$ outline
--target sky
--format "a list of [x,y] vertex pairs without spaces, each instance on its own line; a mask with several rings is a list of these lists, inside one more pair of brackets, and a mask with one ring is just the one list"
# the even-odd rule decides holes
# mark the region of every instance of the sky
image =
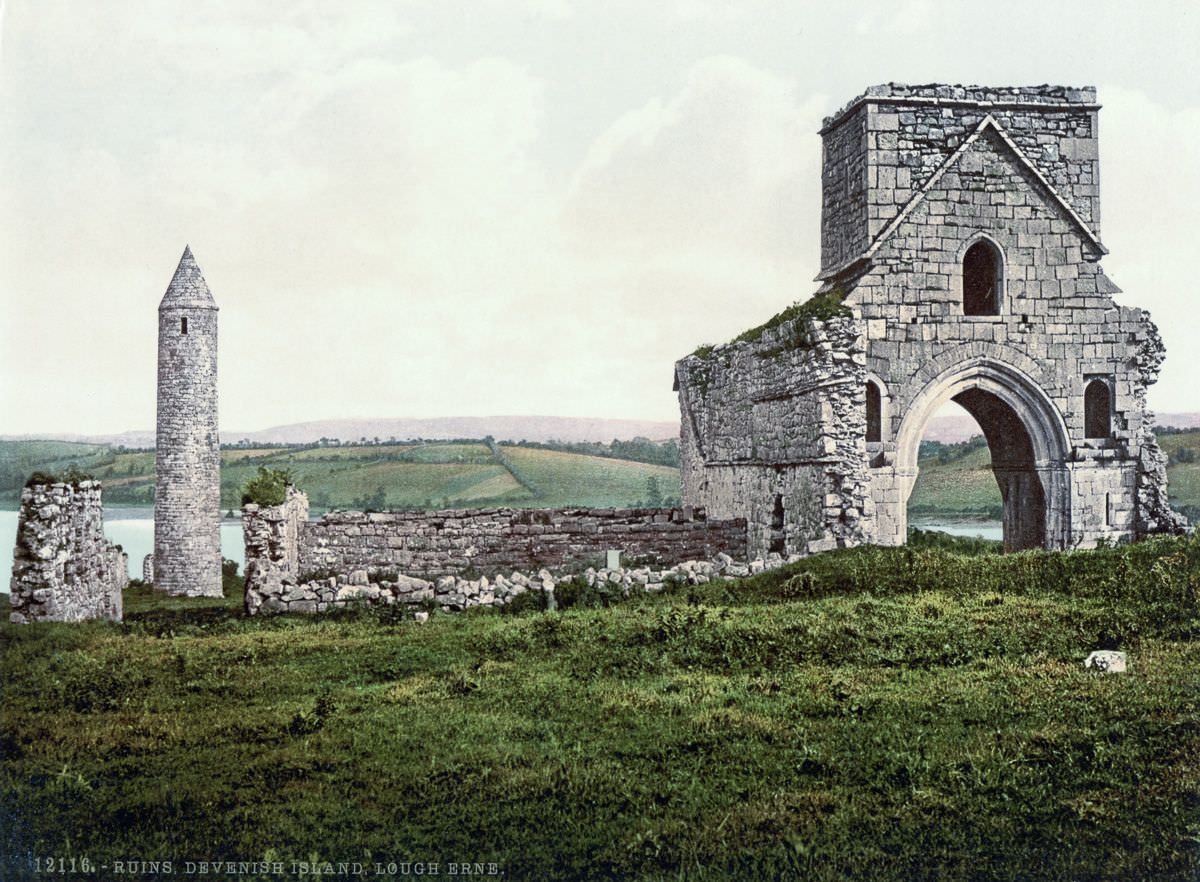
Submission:
[[700,343],[725,341],[813,292],[819,257],[820,120],[873,83],[1091,84],[1099,88],[1103,266],[1124,292],[1117,301],[1150,310],[1168,347],[1167,361],[1149,402],[1158,412],[1200,410],[1192,358],[1200,346],[1200,320],[1191,302],[1200,208],[1200,95],[1193,86],[1200,17],[1193,2],[976,3],[905,0],[876,3],[574,2],[570,0],[391,2],[0,2],[0,433],[110,433],[154,427],[156,309],[185,244],[190,244],[220,307],[220,425],[240,431],[326,418],[519,414],[676,420],[671,366]]

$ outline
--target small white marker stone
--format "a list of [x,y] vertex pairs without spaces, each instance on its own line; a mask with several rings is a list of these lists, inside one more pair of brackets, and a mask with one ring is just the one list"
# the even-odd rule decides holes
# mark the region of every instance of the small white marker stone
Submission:
[[1084,668],[1102,673],[1121,673],[1127,671],[1127,657],[1125,652],[1106,650],[1092,652],[1084,662]]

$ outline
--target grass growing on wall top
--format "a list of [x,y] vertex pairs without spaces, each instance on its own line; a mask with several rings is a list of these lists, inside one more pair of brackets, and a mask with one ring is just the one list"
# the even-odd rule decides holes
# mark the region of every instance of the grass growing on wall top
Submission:
[[[863,549],[833,553],[739,583],[685,587],[601,609],[576,608],[555,613],[435,615],[426,626],[349,613],[334,617],[243,619],[239,600],[169,600],[131,593],[126,624],[0,626],[6,709],[0,728],[0,795],[8,820],[0,829],[11,879],[14,856],[69,852],[93,858],[269,860],[495,860],[509,879],[1127,879],[1192,880],[1200,869],[1196,838],[1200,819],[1200,694],[1195,597],[1200,550],[1194,538],[1069,554],[967,555],[943,548]],[[1131,673],[1103,678],[1083,671],[1082,658],[1101,645],[1129,651]]]
[[763,324],[750,329],[737,336],[733,342],[758,342],[767,330],[772,330],[786,323],[794,322],[798,325],[796,334],[802,334],[806,330],[801,326],[809,319],[826,321],[839,317],[849,317],[853,314],[842,302],[844,295],[838,290],[823,293],[819,293],[800,303],[795,304],[777,314]]
[[[796,322],[796,328],[791,336],[778,351],[809,345],[805,325],[808,320],[827,321],[835,318],[852,316],[851,310],[843,305],[844,293],[837,289],[829,292],[815,294],[804,301],[791,305],[761,325],[748,329],[733,339],[733,343],[758,342],[766,332],[789,322]],[[703,344],[690,354],[701,359],[706,359],[713,353],[715,346],[711,344]]]

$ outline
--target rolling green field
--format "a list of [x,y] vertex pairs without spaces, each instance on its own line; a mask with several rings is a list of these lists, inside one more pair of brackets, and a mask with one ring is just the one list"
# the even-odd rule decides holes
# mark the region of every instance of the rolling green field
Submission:
[[[920,473],[909,501],[909,515],[915,517],[940,519],[963,518],[999,518],[1002,502],[997,484],[990,468],[990,456],[986,446],[978,447],[968,443],[948,446],[941,462],[935,452],[923,454],[919,460]],[[1188,515],[1193,522],[1200,521],[1200,428],[1181,432],[1163,433],[1157,439],[1170,460],[1168,467],[1168,493],[1172,506]]]
[[[499,445],[495,455],[486,443],[429,442],[351,447],[222,449],[221,504],[224,509],[240,508],[241,489],[260,466],[289,469],[299,487],[307,491],[314,509],[418,509],[479,507],[497,505],[520,507],[625,507],[647,500],[649,479],[653,478],[662,500],[680,497],[679,470],[667,466],[572,453]],[[73,463],[101,479],[107,504],[152,505],[154,485],[154,452],[117,452],[103,445],[0,441],[0,503],[15,507],[23,480],[34,471],[58,471]]]
[[941,462],[935,453],[920,456],[918,463],[919,474],[908,504],[909,516],[914,518],[985,519],[999,520],[1002,512],[1002,500],[997,482],[991,469],[990,453],[986,445],[974,447],[969,444],[947,445],[948,456]]
[[1200,430],[1190,430],[1184,432],[1160,435],[1159,444],[1170,459],[1168,467],[1168,492],[1173,507],[1185,513],[1193,523],[1200,523]]
[[[261,449],[227,449],[222,451],[222,508],[234,509],[240,506],[240,490],[260,466],[290,469],[316,510],[370,508],[418,509],[502,505],[518,507],[621,507],[647,501],[647,480],[652,477],[664,502],[681,497],[678,469],[670,466],[501,444],[498,458],[484,442],[430,442],[348,447]],[[107,504],[153,504],[153,452],[117,452],[106,446],[55,442],[0,442],[0,503],[14,508],[21,484],[33,470],[57,471],[73,463],[103,480]],[[920,473],[909,503],[909,515],[922,520],[999,519],[1001,500],[986,447],[971,442],[955,445],[926,445],[919,461]],[[1175,507],[1200,521],[1200,429],[1161,435],[1160,444],[1171,458],[1168,474],[1170,500]]]
[[[139,588],[128,592],[126,623],[0,625],[4,710],[0,725],[0,879],[29,879],[31,856],[117,860],[193,860],[300,861],[389,861],[492,862],[511,880],[1072,880],[1192,881],[1200,876],[1200,540],[1192,537],[1075,553],[993,554],[984,543],[832,552],[756,578],[635,596],[605,608],[565,607],[556,612],[436,614],[424,625],[391,614],[351,611],[330,617],[243,618],[236,590],[225,600],[165,600]],[[1096,647],[1129,652],[1130,672],[1106,676],[1085,672],[1081,661]],[[281,879],[248,871],[243,881]]]
[[678,498],[681,492],[678,469],[615,459],[501,445],[501,450],[515,472],[533,488],[548,507],[561,507],[569,505],[605,506],[608,499],[641,500],[646,498],[646,482],[648,477],[654,477],[663,496]]

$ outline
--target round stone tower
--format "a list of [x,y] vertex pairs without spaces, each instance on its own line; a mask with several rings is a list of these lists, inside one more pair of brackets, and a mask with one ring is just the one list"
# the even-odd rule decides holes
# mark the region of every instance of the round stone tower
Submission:
[[154,570],[154,587],[174,595],[222,597],[220,537],[220,468],[217,408],[217,307],[205,279],[187,246],[159,307]]

